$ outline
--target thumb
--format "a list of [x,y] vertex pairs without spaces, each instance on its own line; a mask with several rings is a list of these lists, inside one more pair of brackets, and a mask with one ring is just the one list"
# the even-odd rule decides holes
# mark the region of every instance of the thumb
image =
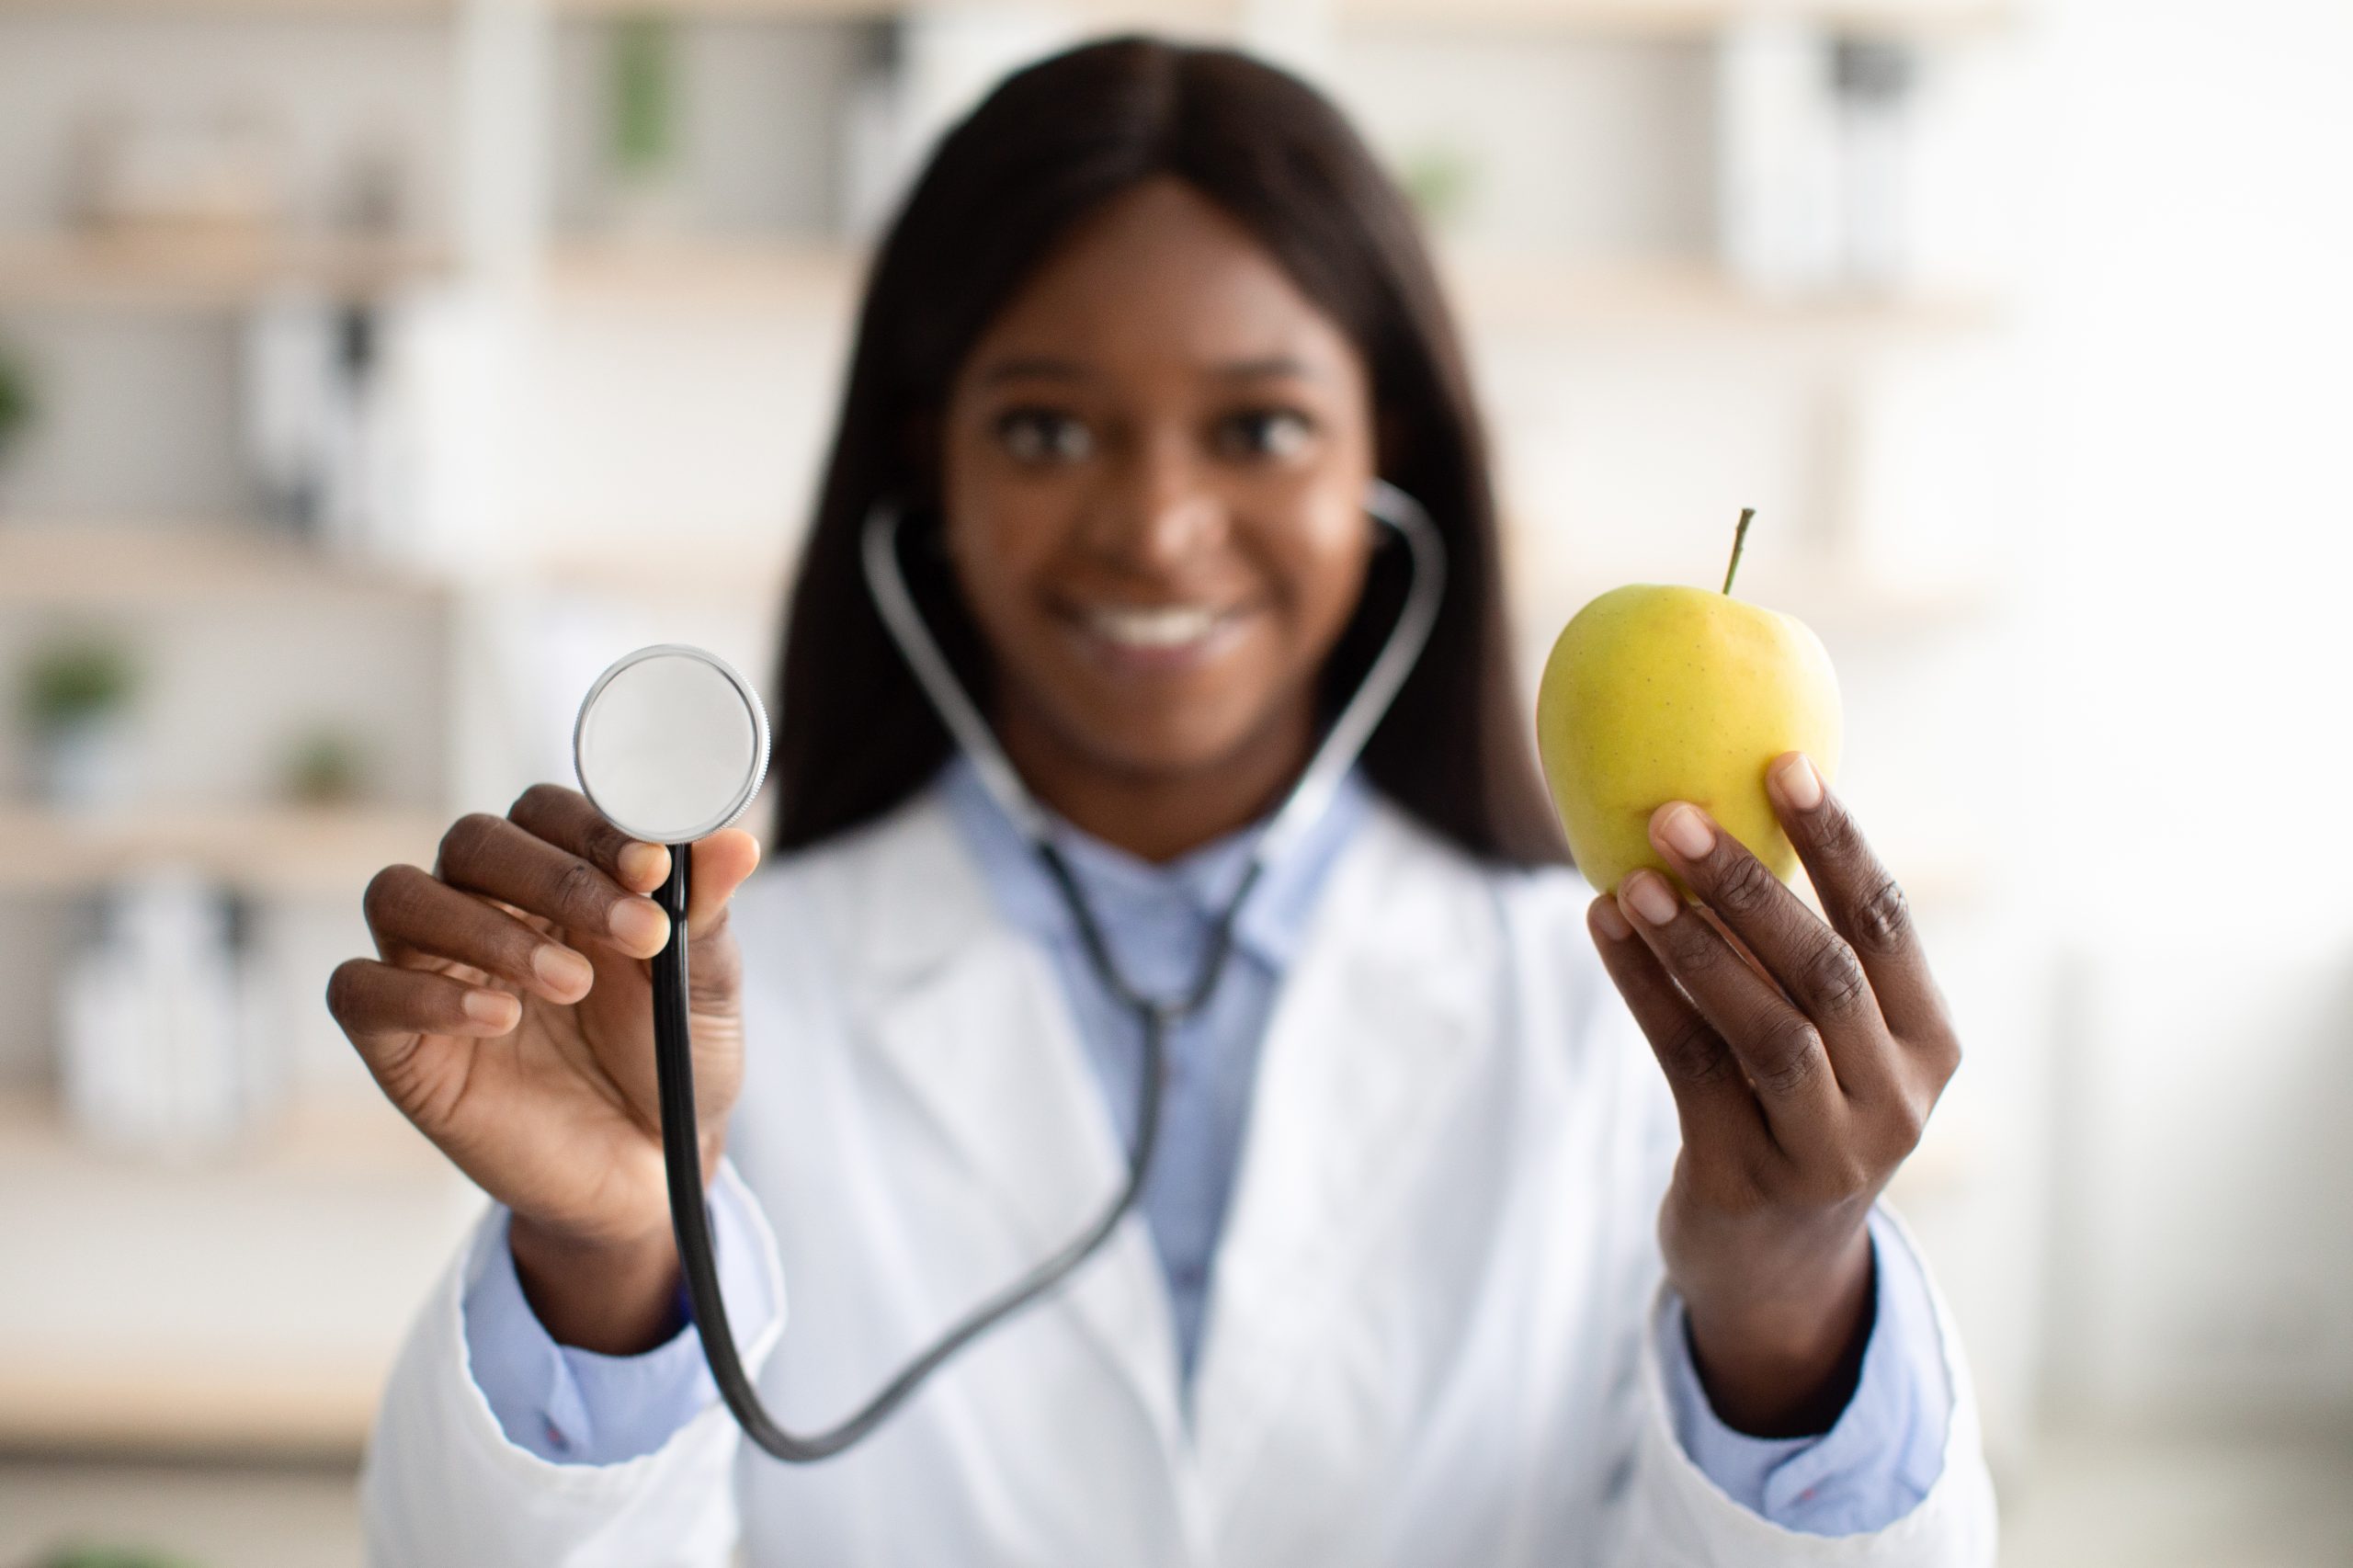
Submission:
[[728,920],[728,903],[758,863],[761,852],[757,841],[745,832],[731,828],[693,844],[688,916],[688,1002],[692,1014],[711,1017],[729,1017],[736,1011],[741,975],[741,956]]
[[758,841],[745,830],[729,828],[709,835],[691,846],[691,869],[688,913],[688,942],[699,941],[721,921],[730,899],[760,862],[761,852]]

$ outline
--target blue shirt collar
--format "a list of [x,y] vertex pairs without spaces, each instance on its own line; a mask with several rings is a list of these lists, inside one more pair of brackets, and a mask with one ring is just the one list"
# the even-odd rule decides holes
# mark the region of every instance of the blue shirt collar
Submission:
[[[1181,919],[1213,921],[1233,895],[1267,818],[1259,820],[1160,866],[1095,837],[1049,812],[1051,834],[1098,919],[1112,932]],[[1287,967],[1301,940],[1327,872],[1370,807],[1369,788],[1358,768],[1349,769],[1323,813],[1261,877],[1236,919],[1235,946],[1278,972]],[[938,784],[947,809],[974,857],[1000,912],[1017,926],[1048,937],[1075,934],[1074,921],[1063,896],[1020,830],[989,794],[969,759],[960,751],[943,769]]]

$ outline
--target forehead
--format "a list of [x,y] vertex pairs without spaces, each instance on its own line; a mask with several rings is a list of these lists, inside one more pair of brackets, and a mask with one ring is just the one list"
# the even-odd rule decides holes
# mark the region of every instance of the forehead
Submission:
[[1012,357],[1071,359],[1113,373],[1212,369],[1237,362],[1292,358],[1308,369],[1361,381],[1360,357],[1342,329],[1303,293],[1270,253],[1240,223],[1184,183],[1164,177],[1127,191],[1082,221],[1054,249],[985,330],[966,364],[967,373],[985,372],[991,360]]

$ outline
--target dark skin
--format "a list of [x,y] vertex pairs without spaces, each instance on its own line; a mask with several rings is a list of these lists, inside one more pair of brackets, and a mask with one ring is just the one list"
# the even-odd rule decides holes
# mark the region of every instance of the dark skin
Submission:
[[[1245,230],[1179,182],[1161,179],[1113,200],[1070,234],[984,332],[949,390],[934,432],[954,572],[1000,673],[985,701],[1010,757],[1041,801],[1086,831],[1155,862],[1256,822],[1282,798],[1313,748],[1315,678],[1358,602],[1373,540],[1360,501],[1377,468],[1377,415],[1362,355]],[[1712,915],[1684,908],[1656,928],[1600,898],[1588,915],[1609,971],[1656,1049],[1681,1110],[1687,1141],[1659,1223],[1670,1277],[1688,1303],[1700,1376],[1724,1419],[1753,1433],[1820,1430],[1845,1403],[1870,1311],[1866,1211],[1916,1136],[1958,1051],[1894,888],[1836,802],[1783,815],[1832,916],[1826,926],[1727,838],[1696,860],[1668,856]],[[541,784],[501,817],[468,816],[446,836],[436,869],[388,868],[365,903],[380,954],[338,968],[328,1003],[391,1099],[515,1216],[510,1240],[527,1295],[555,1339],[610,1354],[641,1353],[674,1334],[677,1264],[666,1221],[647,1010],[648,964],[667,927],[646,895],[667,873],[667,850],[623,838],[570,790]],[[758,858],[750,835],[730,829],[697,844],[689,956],[706,1174],[714,1169],[741,1072],[740,960],[725,906]]]

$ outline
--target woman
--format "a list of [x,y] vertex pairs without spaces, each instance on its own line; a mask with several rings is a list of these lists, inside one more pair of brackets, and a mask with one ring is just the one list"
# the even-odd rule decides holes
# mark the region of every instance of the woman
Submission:
[[944,142],[879,255],[780,675],[779,863],[733,829],[694,846],[693,1027],[711,1201],[729,1307],[770,1410],[797,1431],[838,1420],[974,1303],[1077,1234],[1117,1189],[1136,1128],[1141,1031],[1085,960],[1072,915],[900,662],[858,576],[859,528],[876,504],[899,507],[916,597],[1060,844],[1129,983],[1165,997],[1191,978],[1255,841],[1396,619],[1409,566],[1365,515],[1376,475],[1419,497],[1443,535],[1450,569],[1429,644],[1343,790],[1249,892],[1210,1003],[1171,1035],[1157,1160],[1139,1210],[1063,1289],[973,1345],[863,1444],[819,1466],[780,1466],[738,1440],[680,1307],[654,1108],[645,959],[664,944],[664,848],[629,841],[554,785],[451,828],[435,872],[390,868],[366,899],[381,959],[344,964],[329,1002],[392,1099],[498,1201],[412,1335],[385,1400],[364,1486],[375,1556],[386,1563],[720,1563],[740,1539],[753,1562],[1988,1563],[1993,1511],[1957,1345],[1915,1256],[1875,1205],[1959,1052],[1902,901],[1851,821],[1794,753],[1770,777],[1836,932],[1698,814],[1662,806],[1651,832],[1713,915],[1646,873],[1591,903],[1561,858],[1509,676],[1493,505],[1458,350],[1406,208],[1333,109],[1299,82],[1236,55],[1128,39],[1073,51],[1015,76]]

